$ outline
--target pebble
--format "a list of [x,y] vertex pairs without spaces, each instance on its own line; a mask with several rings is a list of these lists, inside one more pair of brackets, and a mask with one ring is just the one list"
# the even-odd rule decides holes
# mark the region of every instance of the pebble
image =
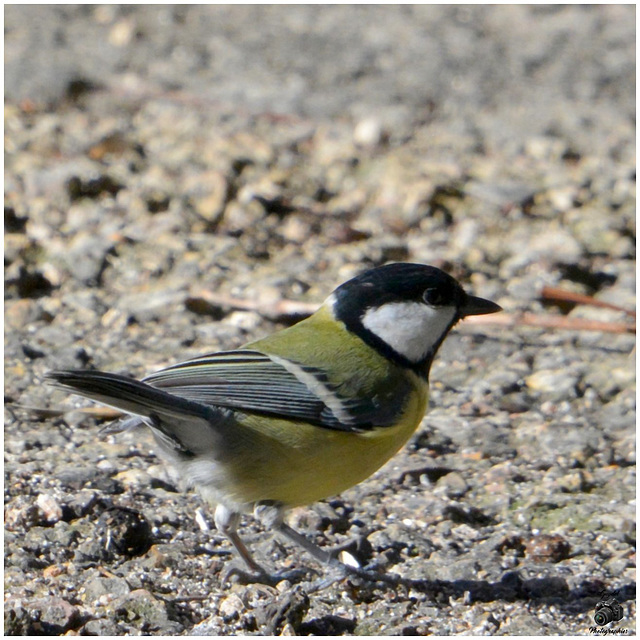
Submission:
[[61,505],[50,495],[43,494],[39,494],[36,500],[37,505],[43,513],[47,523],[54,524],[62,518],[63,512]]
[[374,147],[379,145],[384,139],[386,135],[382,123],[374,117],[370,117],[362,120],[357,123],[354,129],[353,137],[356,144],[366,147]]
[[535,562],[558,562],[569,557],[571,550],[569,543],[561,536],[557,535],[547,535],[543,534],[534,537],[525,543],[526,554]]
[[127,469],[116,474],[115,479],[122,483],[126,487],[129,489],[134,489],[138,488],[143,490],[151,484],[151,476],[145,470],[133,468],[131,469]]
[[5,301],[4,314],[5,322],[7,326],[15,329],[21,329],[39,320],[42,316],[40,305],[37,300],[26,298],[17,300],[9,300]]
[[221,220],[229,197],[230,186],[226,177],[222,172],[216,171],[209,171],[190,179],[185,186],[189,197],[190,202],[196,213],[209,223],[214,228],[217,223]]
[[463,477],[459,473],[453,472],[441,477],[436,484],[436,492],[443,491],[449,498],[460,498],[465,495],[469,488]]
[[548,394],[553,398],[560,399],[573,396],[578,381],[578,377],[570,371],[564,370],[543,370],[537,371],[524,379],[528,388],[533,391]]
[[231,594],[219,602],[218,609],[219,615],[227,622],[237,619],[242,611],[244,610],[244,605],[239,596],[235,594]]
[[7,616],[5,631],[18,635],[64,635],[77,627],[80,623],[81,617],[80,610],[63,598],[52,596],[32,601],[29,608],[32,616],[29,617],[23,603],[19,601],[9,601],[6,605]]
[[144,555],[151,545],[151,526],[142,513],[127,507],[113,506],[101,514],[98,524],[98,533],[104,539],[105,549],[109,554],[116,555],[131,556]]
[[170,635],[174,634],[179,627],[178,623],[170,620],[166,605],[163,601],[154,597],[147,589],[137,589],[113,599],[106,607],[106,615],[111,618],[123,620],[129,623],[133,622],[143,628],[163,628]]
[[85,584],[83,590],[83,594],[84,600],[88,603],[95,600],[100,600],[102,607],[110,602],[116,597],[129,594],[131,590],[125,578],[117,577],[98,577],[96,576]]

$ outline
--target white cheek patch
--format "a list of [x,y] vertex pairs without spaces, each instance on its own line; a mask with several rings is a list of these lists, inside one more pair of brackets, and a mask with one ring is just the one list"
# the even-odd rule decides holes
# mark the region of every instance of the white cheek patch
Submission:
[[398,302],[385,304],[380,307],[369,309],[362,318],[362,325],[389,345],[392,349],[412,362],[420,362],[440,340],[450,325],[456,312],[455,306],[451,306],[436,308],[417,302]]

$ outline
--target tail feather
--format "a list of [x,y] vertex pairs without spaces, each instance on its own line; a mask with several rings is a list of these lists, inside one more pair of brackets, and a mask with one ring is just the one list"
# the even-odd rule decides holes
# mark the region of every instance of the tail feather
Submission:
[[44,378],[54,386],[67,390],[130,414],[150,418],[159,416],[168,420],[183,419],[187,416],[206,418],[210,408],[204,405],[178,397],[164,391],[156,389],[147,384],[120,375],[98,371],[76,370],[59,370],[46,373]]
[[[76,370],[49,371],[45,376],[46,380],[55,386],[67,390],[138,417],[151,429],[162,450],[173,460],[190,458],[198,454],[205,454],[215,457],[216,452],[223,451],[222,439],[228,428],[229,415],[217,408],[181,398],[138,381],[115,374],[96,371]],[[123,427],[132,426],[128,419]]]

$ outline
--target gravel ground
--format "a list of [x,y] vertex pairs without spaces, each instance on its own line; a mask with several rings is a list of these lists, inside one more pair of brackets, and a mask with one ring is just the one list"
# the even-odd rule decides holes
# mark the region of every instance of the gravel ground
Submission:
[[[5,634],[517,635],[589,634],[602,589],[615,593],[625,616],[613,627],[635,634],[635,334],[464,323],[448,338],[432,370],[431,410],[410,444],[371,479],[333,499],[291,513],[290,522],[325,546],[354,541],[353,554],[405,579],[396,587],[344,579],[317,593],[306,584],[243,585],[222,580],[233,554],[196,495],[184,492],[153,454],[151,439],[140,433],[100,436],[107,416],[78,409],[88,405],[40,384],[49,368],[92,367],[140,376],[179,359],[243,343],[296,321],[285,301],[319,302],[338,284],[367,267],[402,260],[435,264],[455,275],[472,292],[499,302],[507,313],[527,312],[571,321],[635,322],[621,310],[541,300],[542,286],[559,287],[633,310],[635,304],[635,6],[5,6]],[[259,557],[274,567],[315,566],[302,553],[278,542],[248,519],[242,529]]]

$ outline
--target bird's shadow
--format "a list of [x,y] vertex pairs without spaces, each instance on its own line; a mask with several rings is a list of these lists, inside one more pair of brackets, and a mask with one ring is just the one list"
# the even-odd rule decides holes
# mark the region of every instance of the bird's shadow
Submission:
[[[410,579],[388,574],[380,576],[380,581],[372,581],[368,584],[359,577],[354,578],[355,588],[366,589],[385,587],[389,589],[409,589],[426,594],[437,604],[448,605],[451,599],[462,599],[464,603],[504,601],[509,602],[525,601],[529,603],[551,604],[566,613],[574,615],[586,612],[593,612],[597,603],[602,600],[604,584],[600,579],[585,580],[577,588],[571,589],[564,578],[555,576],[525,579],[516,571],[510,571],[505,573],[499,581],[475,580],[464,579],[451,581]],[[615,588],[616,598],[619,603],[635,600],[636,582],[632,582]],[[311,587],[310,592],[318,590]]]

